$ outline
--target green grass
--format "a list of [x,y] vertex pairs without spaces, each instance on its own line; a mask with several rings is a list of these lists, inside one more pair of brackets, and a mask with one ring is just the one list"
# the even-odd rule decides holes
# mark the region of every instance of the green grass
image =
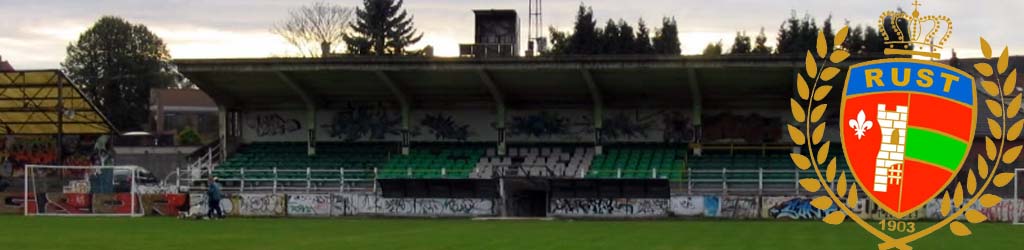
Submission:
[[[769,221],[483,221],[427,219],[232,219],[217,221],[199,221],[157,217],[135,218],[75,218],[0,216],[0,246],[4,249],[65,249],[86,250],[93,249],[200,250],[233,249],[255,250],[264,249],[294,249],[301,250],[324,249],[504,249],[515,250],[558,249],[877,249],[875,239],[850,222],[835,227],[816,221],[795,222]],[[1024,227],[1005,224],[981,224],[971,226],[975,234],[968,237],[954,237],[946,228],[912,244],[915,249],[1018,249],[1024,245]]]

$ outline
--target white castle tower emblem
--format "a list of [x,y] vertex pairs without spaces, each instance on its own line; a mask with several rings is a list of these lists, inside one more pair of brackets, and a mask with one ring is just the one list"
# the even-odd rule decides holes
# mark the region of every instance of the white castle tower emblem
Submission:
[[873,191],[878,192],[886,192],[888,184],[901,185],[903,177],[904,159],[906,132],[908,117],[908,106],[896,106],[895,112],[887,110],[886,104],[878,104],[878,110],[877,123],[881,130],[882,139],[876,162]]

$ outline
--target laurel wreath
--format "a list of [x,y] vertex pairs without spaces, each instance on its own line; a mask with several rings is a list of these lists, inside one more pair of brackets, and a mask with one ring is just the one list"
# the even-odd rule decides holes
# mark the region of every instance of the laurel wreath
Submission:
[[[802,188],[812,193],[824,190],[826,194],[813,199],[810,204],[817,209],[827,210],[834,205],[840,209],[830,213],[821,220],[832,225],[839,225],[848,218],[881,240],[880,249],[912,249],[907,244],[948,225],[954,236],[969,236],[972,232],[965,223],[954,220],[963,215],[970,224],[982,223],[989,218],[971,206],[978,201],[984,209],[997,205],[1002,199],[995,195],[984,193],[990,184],[1000,187],[1006,186],[1014,177],[1014,173],[999,173],[999,164],[1011,164],[1020,156],[1022,145],[1009,147],[1008,143],[1019,138],[1024,127],[1024,120],[1019,119],[1010,126],[1005,126],[1020,113],[1022,98],[1018,92],[1007,105],[1006,98],[1015,93],[1017,74],[1016,69],[1007,74],[1009,54],[1008,47],[1004,49],[994,69],[990,63],[982,62],[974,65],[975,70],[986,79],[980,84],[986,94],[985,105],[991,114],[987,121],[992,136],[986,136],[985,155],[979,154],[977,168],[968,170],[965,180],[955,183],[954,191],[944,191],[940,211],[945,218],[936,224],[901,238],[895,238],[879,230],[852,211],[859,201],[858,186],[855,181],[849,181],[844,171],[837,176],[836,158],[829,155],[831,141],[823,141],[827,124],[821,120],[828,107],[826,103],[816,104],[824,99],[834,87],[825,83],[832,80],[841,72],[840,68],[828,65],[837,65],[849,58],[850,54],[838,47],[844,42],[850,27],[843,27],[836,35],[830,48],[823,32],[819,32],[814,53],[807,51],[804,74],[797,77],[798,98],[791,99],[791,111],[796,123],[787,126],[792,141],[799,146],[805,146],[810,154],[792,153],[790,158],[798,168],[804,171],[813,171],[816,177],[802,179],[798,181]],[[992,58],[992,48],[985,39],[980,38],[981,48],[986,61]],[[969,200],[964,200],[965,193],[972,196]],[[810,86],[807,79],[813,80]]]

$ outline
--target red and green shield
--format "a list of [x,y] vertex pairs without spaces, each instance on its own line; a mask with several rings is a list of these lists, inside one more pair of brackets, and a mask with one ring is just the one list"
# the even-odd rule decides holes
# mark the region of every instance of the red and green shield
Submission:
[[857,64],[850,68],[842,101],[840,122],[842,143],[847,162],[860,186],[878,205],[898,219],[920,208],[946,187],[959,170],[966,157],[973,139],[976,121],[976,100],[974,79],[965,72],[949,66],[932,62],[909,59],[884,59]]

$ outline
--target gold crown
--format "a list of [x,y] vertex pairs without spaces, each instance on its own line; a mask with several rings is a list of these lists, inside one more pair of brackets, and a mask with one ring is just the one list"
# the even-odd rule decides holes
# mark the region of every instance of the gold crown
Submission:
[[[887,55],[916,55],[929,57],[939,59],[941,55],[934,50],[937,49],[942,49],[952,34],[952,21],[946,16],[937,16],[931,15],[925,16],[921,16],[917,8],[922,5],[916,0],[913,4],[915,8],[911,15],[901,11],[887,11],[882,13],[878,22],[879,28],[885,40],[885,44],[890,46],[883,51]],[[909,48],[913,45],[923,45],[931,48],[931,51],[915,51]],[[921,35],[923,26],[927,25],[930,21],[932,24],[931,30],[923,37]],[[944,23],[946,30],[937,44],[934,40],[939,31],[943,28]],[[891,21],[889,23],[891,30],[895,32],[896,37],[891,37],[885,26],[887,19]],[[903,20],[907,22],[909,30],[902,30],[899,24],[898,20]]]

